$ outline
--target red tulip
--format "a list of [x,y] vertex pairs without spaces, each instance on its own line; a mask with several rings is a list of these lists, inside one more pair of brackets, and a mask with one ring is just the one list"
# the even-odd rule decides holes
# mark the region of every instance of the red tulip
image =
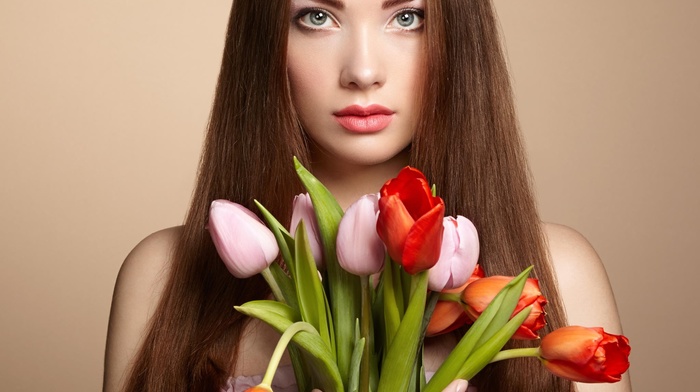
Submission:
[[399,262],[409,274],[415,274],[428,269],[435,265],[439,257],[441,247],[443,230],[444,202],[440,197],[434,197],[426,179],[420,171],[410,167],[403,168],[396,178],[390,180],[381,187],[379,205],[379,217],[377,223],[377,232],[387,248],[388,253],[394,261]]
[[263,271],[275,260],[279,253],[279,249],[273,233],[249,210],[241,205],[225,200],[215,200],[211,205],[210,210],[208,228],[218,253],[225,264],[230,273],[239,278],[248,278]]
[[540,358],[547,369],[556,375],[574,381],[590,383],[617,382],[621,380],[621,376],[629,367],[629,358],[630,350],[629,341],[625,336],[609,334],[599,327],[591,328],[576,326],[570,326],[558,329],[548,334],[542,339],[540,349]]
[[323,269],[324,265],[323,254],[318,225],[315,213],[311,199],[308,193],[296,195],[293,202],[293,208],[290,226],[290,232],[293,238],[296,236],[296,230],[300,221],[303,220],[312,254],[318,269]]
[[378,194],[369,194],[363,196],[348,208],[339,224],[336,245],[336,251],[339,263],[343,269],[353,274],[364,276],[371,275],[381,271],[384,264],[385,254],[384,245],[378,235],[376,229],[378,209]]
[[455,218],[446,216],[443,221],[444,230],[440,256],[437,262],[429,271],[429,289],[433,291],[440,291],[457,288],[464,285],[470,277],[476,266],[479,254],[479,241],[476,228],[470,220],[462,216]]
[[[513,336],[514,339],[534,339],[538,338],[537,331],[546,325],[544,307],[547,302],[540,290],[537,279],[528,278],[524,287],[518,303],[513,313],[515,315],[526,307],[532,305],[533,307],[528,317],[519,328]],[[462,295],[462,299],[465,304],[466,311],[472,321],[475,321],[497,294],[506,284],[512,280],[512,277],[502,276],[492,276],[476,280],[467,286]]]

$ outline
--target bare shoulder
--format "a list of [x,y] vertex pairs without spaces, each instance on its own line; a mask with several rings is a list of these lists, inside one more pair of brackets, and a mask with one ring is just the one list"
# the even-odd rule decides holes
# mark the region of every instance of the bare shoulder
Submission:
[[110,316],[105,359],[104,391],[118,391],[123,388],[124,378],[137,351],[140,346],[149,321],[159,301],[164,286],[166,282],[174,248],[181,231],[181,227],[175,227],[153,233],[140,242],[128,255],[122,265],[117,278],[114,291]]
[[146,237],[129,253],[121,267],[117,280],[117,289],[122,285],[127,285],[131,286],[146,283],[150,286],[154,283],[153,279],[163,275],[167,270],[170,264],[173,251],[182,229],[182,227],[173,227],[158,231]]
[[585,237],[578,232],[568,227],[562,225],[547,223],[544,228],[555,273],[570,323],[585,326],[601,326],[613,333],[620,333],[620,325],[614,298],[605,268],[599,256]]
[[[600,326],[607,332],[620,335],[622,331],[614,295],[605,268],[599,256],[586,238],[574,229],[558,224],[545,223],[543,227],[557,280],[559,289],[566,311],[569,324],[591,327]],[[626,392],[631,390],[629,379],[626,375],[621,382],[614,384],[577,384],[578,392]]]

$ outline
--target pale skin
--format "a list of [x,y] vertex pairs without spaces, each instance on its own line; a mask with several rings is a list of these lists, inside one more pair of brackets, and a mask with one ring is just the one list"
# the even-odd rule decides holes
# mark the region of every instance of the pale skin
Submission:
[[[319,0],[292,0],[288,57],[290,82],[294,102],[302,122],[312,142],[313,172],[333,193],[344,209],[363,194],[374,193],[408,163],[407,147],[417,120],[417,92],[422,81],[422,13],[424,0],[410,0],[390,4],[381,0],[360,0],[332,2]],[[126,259],[118,275],[112,304],[105,361],[104,391],[122,391],[133,360],[146,332],[148,322],[156,308],[169,273],[172,252],[180,228],[170,228],[152,234],[135,247]],[[570,325],[601,326],[608,332],[620,335],[622,331],[613,295],[604,266],[595,251],[585,238],[570,228],[554,224],[542,224]],[[246,326],[239,353],[240,359],[231,376],[263,374],[280,334],[254,319]],[[366,107],[373,104],[381,105],[393,112],[390,124],[380,131],[348,130],[339,123],[334,113],[351,105]],[[427,370],[435,370],[456,343],[451,335],[430,339],[426,343],[425,365]],[[632,390],[626,374],[621,382],[614,384],[577,384],[578,392],[623,392]],[[466,381],[452,383],[446,390],[464,392]],[[312,13],[305,11],[308,6],[317,9]],[[316,64],[325,64],[320,70]]]

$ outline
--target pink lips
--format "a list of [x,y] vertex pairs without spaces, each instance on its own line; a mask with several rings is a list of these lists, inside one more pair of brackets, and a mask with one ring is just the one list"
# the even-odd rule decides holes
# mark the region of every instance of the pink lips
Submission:
[[334,113],[335,118],[338,123],[350,132],[359,133],[371,133],[380,131],[387,127],[393,119],[394,111],[380,105],[372,105],[365,107],[358,105],[352,105]]

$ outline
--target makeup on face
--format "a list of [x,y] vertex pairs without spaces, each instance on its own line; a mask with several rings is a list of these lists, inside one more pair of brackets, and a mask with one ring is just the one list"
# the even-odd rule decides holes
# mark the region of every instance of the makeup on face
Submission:
[[381,105],[374,104],[365,107],[358,105],[352,105],[334,113],[335,118],[341,126],[351,132],[360,133],[371,133],[380,131],[386,128],[392,122],[394,115],[394,111]]
[[424,0],[292,0],[287,55],[288,72],[293,102],[304,130],[311,141],[312,153],[320,153],[336,162],[353,165],[375,165],[384,163],[401,153],[410,145],[420,112],[419,97],[423,87],[425,53]]

